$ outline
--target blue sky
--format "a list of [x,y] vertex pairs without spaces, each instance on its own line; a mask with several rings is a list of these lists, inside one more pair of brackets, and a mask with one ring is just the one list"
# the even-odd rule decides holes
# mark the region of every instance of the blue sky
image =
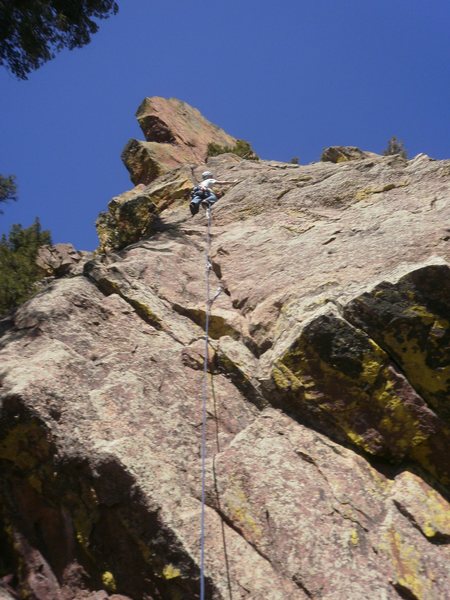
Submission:
[[24,81],[18,81],[4,69],[0,69],[0,174],[16,174],[19,188],[19,202],[5,205],[0,220],[0,233],[8,232],[12,222],[29,226],[37,215],[45,228],[51,229],[54,242],[72,242],[79,250],[96,248],[95,218],[113,196],[133,187],[119,156],[129,137],[143,138],[133,114],[144,97],[155,95],[180,98],[198,108],[206,117],[235,136],[249,140],[261,158],[289,161],[295,155],[304,164],[318,159],[323,148],[332,145],[353,145],[381,153],[392,134],[403,140],[410,156],[423,151],[435,158],[450,158],[450,3],[446,0],[379,0],[372,2],[357,0],[221,0],[165,0],[119,0],[120,14],[100,23],[100,30],[83,50],[64,51]]

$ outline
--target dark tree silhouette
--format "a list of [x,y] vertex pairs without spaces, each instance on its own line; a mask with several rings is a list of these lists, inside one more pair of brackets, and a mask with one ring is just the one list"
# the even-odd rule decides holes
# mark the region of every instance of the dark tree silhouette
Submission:
[[[14,176],[10,175],[11,176],[4,176],[0,175],[0,202],[6,202],[10,200],[17,200],[17,188]],[[2,212],[0,209],[0,215]]]
[[382,154],[386,156],[391,155],[399,155],[407,160],[407,153],[405,148],[403,142],[397,139],[396,136],[392,136],[389,141],[386,149]]
[[6,67],[18,78],[27,79],[28,74],[55,56],[57,52],[64,48],[72,49],[83,46],[90,42],[91,36],[97,32],[98,26],[94,19],[103,19],[117,13],[119,5],[113,0],[0,0],[0,64]]
[[36,263],[36,259],[39,249],[42,245],[51,244],[51,236],[49,231],[41,230],[40,220],[36,218],[34,223],[29,227],[24,229],[18,224],[12,226],[8,236],[4,235],[0,238],[0,317],[32,296],[35,291],[34,285],[43,275]]

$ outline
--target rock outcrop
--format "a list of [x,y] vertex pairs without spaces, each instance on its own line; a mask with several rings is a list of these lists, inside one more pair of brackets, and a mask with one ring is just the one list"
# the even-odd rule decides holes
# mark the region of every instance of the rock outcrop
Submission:
[[58,277],[66,275],[75,275],[82,274],[85,262],[93,257],[91,252],[80,252],[76,250],[72,244],[59,243],[54,245],[45,245],[40,248],[36,259],[36,263],[46,277]]
[[352,160],[360,160],[364,158],[369,158],[378,156],[374,153],[365,151],[353,146],[331,146],[333,147],[326,148],[323,152],[321,158],[322,161],[335,163],[346,162]]
[[136,115],[139,124],[145,137],[146,142],[133,139],[129,140],[122,153],[122,159],[130,174],[131,179],[134,184],[149,184],[157,177],[172,169],[188,163],[200,164],[206,160],[208,144],[213,143],[223,146],[234,146],[237,140],[218,127],[206,120],[198,110],[175,98],[167,99],[159,97],[147,97],[138,108]]
[[[206,513],[206,592],[208,600],[345,600],[440,600],[448,596],[450,547],[449,397],[450,365],[450,239],[449,222],[450,161],[434,161],[423,155],[409,161],[393,156],[371,156],[340,163],[320,162],[304,166],[267,161],[254,162],[223,154],[207,162],[219,179],[237,181],[213,208],[210,290],[223,290],[211,306],[208,371]],[[58,278],[0,325],[0,528],[0,575],[6,595],[40,600],[199,599],[201,479],[200,464],[205,306],[205,216],[190,217],[182,192],[187,166],[180,166],[151,184],[116,199],[107,219],[102,247],[109,250],[86,263],[82,275]]]

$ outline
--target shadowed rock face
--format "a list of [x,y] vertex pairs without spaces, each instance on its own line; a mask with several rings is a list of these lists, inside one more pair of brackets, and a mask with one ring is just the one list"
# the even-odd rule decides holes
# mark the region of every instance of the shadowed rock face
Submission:
[[[341,163],[323,162],[302,166],[267,161],[253,162],[226,155],[208,161],[217,178],[237,181],[213,208],[210,287],[223,290],[212,306],[208,369],[206,511],[206,583],[208,599],[440,600],[448,595],[450,547],[449,475],[450,279],[448,239],[450,161],[372,156]],[[0,325],[0,500],[0,598],[27,597],[38,600],[101,599],[194,599],[199,597],[201,474],[200,469],[201,403],[205,310],[205,215],[190,216],[182,192],[186,166],[112,201],[101,246],[109,250],[86,263],[82,274],[57,278]],[[169,144],[165,130],[158,123],[158,134]]]

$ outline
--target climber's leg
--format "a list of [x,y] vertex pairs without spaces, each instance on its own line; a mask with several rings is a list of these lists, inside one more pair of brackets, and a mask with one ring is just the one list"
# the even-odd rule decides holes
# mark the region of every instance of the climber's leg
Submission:
[[212,192],[210,192],[208,196],[204,199],[202,200],[201,205],[205,207],[212,206],[218,199],[216,195]]
[[197,196],[194,196],[191,201],[190,204],[190,209],[192,216],[193,216],[198,213],[201,200],[201,198]]

